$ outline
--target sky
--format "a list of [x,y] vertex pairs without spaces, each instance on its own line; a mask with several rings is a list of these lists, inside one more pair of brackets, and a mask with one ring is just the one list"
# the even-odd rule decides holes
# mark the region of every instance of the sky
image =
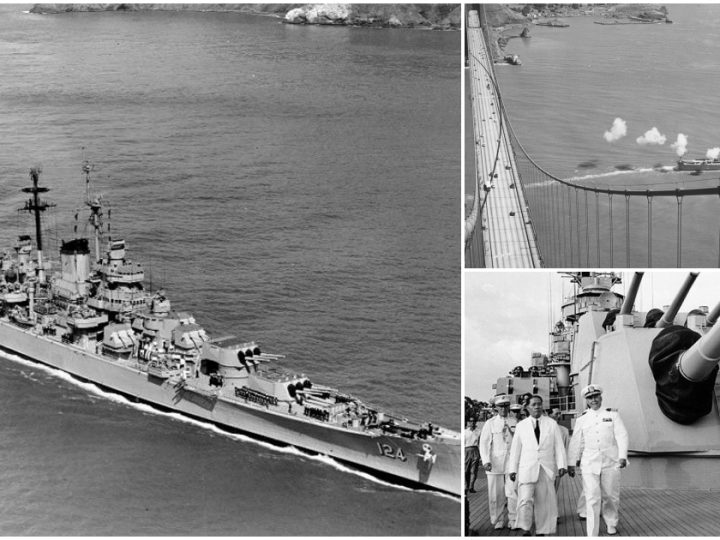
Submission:
[[[493,395],[492,384],[518,365],[529,367],[532,352],[549,353],[549,330],[560,318],[561,301],[573,291],[569,279],[554,271],[495,271],[465,271],[464,282],[463,346],[464,355],[465,395],[485,402]],[[669,304],[690,271],[645,271],[641,287],[635,302],[635,310],[644,311]],[[716,271],[701,271],[680,310],[686,312],[704,304],[711,310],[720,300],[720,276]],[[620,272],[622,283],[612,288],[623,295],[632,278],[632,272]]]

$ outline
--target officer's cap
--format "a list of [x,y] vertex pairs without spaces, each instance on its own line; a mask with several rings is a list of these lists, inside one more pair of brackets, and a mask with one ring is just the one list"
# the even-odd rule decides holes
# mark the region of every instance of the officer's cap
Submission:
[[510,406],[510,410],[513,411],[519,411],[522,409],[521,405],[517,404],[514,404]]
[[591,384],[582,389],[582,396],[586,399],[595,395],[602,395],[603,391],[601,386],[595,384]]
[[510,400],[508,396],[506,395],[499,395],[495,397],[494,403],[496,407],[508,405],[510,404]]

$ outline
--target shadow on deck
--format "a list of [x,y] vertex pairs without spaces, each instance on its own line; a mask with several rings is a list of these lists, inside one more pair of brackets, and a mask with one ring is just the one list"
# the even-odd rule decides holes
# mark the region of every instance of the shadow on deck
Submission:
[[[660,489],[622,487],[620,499],[620,516],[617,536],[717,536],[720,532],[720,490]],[[465,533],[470,536],[522,536],[523,530],[513,531],[507,528],[495,531],[490,523],[487,499],[487,485],[485,475],[480,472],[475,488],[478,493],[469,493],[465,496],[467,525]],[[558,494],[558,507],[559,519],[556,536],[585,536],[585,521],[580,521],[576,514],[577,501],[581,488],[581,478],[578,474],[575,478],[563,477]],[[607,536],[604,522],[601,522],[600,535]]]

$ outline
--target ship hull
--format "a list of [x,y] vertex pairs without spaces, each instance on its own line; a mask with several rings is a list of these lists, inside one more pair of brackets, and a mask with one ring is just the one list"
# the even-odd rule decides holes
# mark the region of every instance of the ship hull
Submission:
[[57,342],[0,320],[0,348],[23,357],[58,369],[134,400],[146,402],[164,409],[174,411],[221,426],[282,444],[325,455],[415,486],[422,486],[456,495],[460,495],[460,445],[454,441],[446,443],[352,430],[321,423],[304,417],[280,413],[261,406],[222,396],[218,396],[152,376],[112,359]]

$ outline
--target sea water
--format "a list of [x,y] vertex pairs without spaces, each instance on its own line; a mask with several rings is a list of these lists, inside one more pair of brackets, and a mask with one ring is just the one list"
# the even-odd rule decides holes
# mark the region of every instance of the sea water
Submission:
[[[45,197],[57,205],[44,215],[46,255],[56,259],[59,241],[87,232],[82,159],[93,162],[91,191],[103,194],[111,237],[126,240],[130,258],[143,264],[153,289],[164,288],[177,310],[188,311],[214,335],[233,334],[258,341],[264,351],[287,355],[286,366],[390,411],[456,429],[460,428],[460,32],[283,25],[275,18],[225,13],[82,13],[41,16],[22,12],[26,7],[4,5],[0,7],[0,141],[0,240],[8,249],[18,233],[33,233],[31,217],[17,211],[24,203],[29,167],[42,166],[41,184],[52,189]],[[153,411],[17,358],[0,362],[1,533],[11,535],[454,535],[460,531],[460,508],[457,499],[382,483],[328,460],[226,434],[208,425]]]

